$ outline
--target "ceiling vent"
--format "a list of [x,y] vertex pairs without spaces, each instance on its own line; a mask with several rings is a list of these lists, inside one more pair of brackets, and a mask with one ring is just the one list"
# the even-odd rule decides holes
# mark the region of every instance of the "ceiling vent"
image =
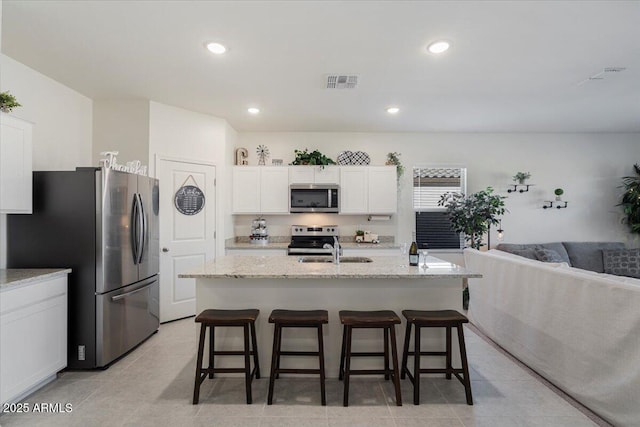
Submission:
[[578,83],[578,86],[582,85],[590,81],[597,80],[605,80],[605,78],[620,72],[626,70],[626,67],[606,67],[597,73],[590,76],[586,79]]
[[358,75],[338,74],[330,74],[326,76],[326,89],[355,89],[358,83],[359,77]]

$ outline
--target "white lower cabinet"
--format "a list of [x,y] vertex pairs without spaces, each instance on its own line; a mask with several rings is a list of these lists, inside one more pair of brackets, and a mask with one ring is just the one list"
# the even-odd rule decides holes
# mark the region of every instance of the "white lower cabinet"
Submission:
[[51,279],[35,280],[19,287],[2,291],[0,297],[0,403],[15,402],[34,391],[55,377],[56,373],[67,365],[67,276],[65,274]]

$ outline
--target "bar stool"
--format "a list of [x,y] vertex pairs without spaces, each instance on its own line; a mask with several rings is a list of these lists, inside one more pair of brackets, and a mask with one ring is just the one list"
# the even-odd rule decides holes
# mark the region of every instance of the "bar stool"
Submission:
[[[313,310],[301,311],[277,309],[272,311],[268,321],[275,324],[270,377],[268,396],[268,405],[272,404],[274,391],[275,379],[279,378],[279,373],[294,374],[303,374],[308,373],[320,375],[321,397],[321,404],[326,406],[324,349],[323,340],[323,330],[322,325],[328,323],[328,312],[325,310]],[[304,328],[317,328],[318,346],[318,352],[308,351],[282,351],[282,330],[287,327]],[[319,356],[319,369],[286,369],[280,368],[280,356]]]
[[[420,373],[445,373],[447,379],[451,379],[451,373],[464,385],[467,404],[473,406],[472,394],[464,339],[463,324],[468,323],[468,319],[462,314],[454,310],[431,311],[409,310],[403,310],[402,313],[407,321],[402,364],[401,378],[404,379],[406,374],[414,386],[414,404],[419,406],[420,398]],[[420,351],[420,328],[426,328],[440,327],[446,328],[446,352]],[[460,350],[462,369],[452,368],[451,330],[453,326],[457,328],[458,339]],[[420,368],[420,356],[446,356],[446,368]],[[408,351],[412,325],[415,325],[414,351]],[[412,376],[407,367],[408,356],[414,356],[414,372]]]
[[[387,381],[392,375],[395,389],[397,407],[402,405],[399,377],[398,359],[396,343],[395,325],[402,322],[395,312],[390,310],[372,311],[353,311],[343,310],[338,313],[343,327],[342,347],[340,361],[339,379],[344,381],[344,389],[343,406],[348,407],[350,375],[357,375],[384,374]],[[365,329],[382,328],[384,336],[384,352],[351,352],[353,328]],[[373,356],[384,356],[384,370],[354,370],[350,368],[351,357],[370,357]],[[391,342],[391,349],[393,361],[393,369],[389,369],[389,338]]]
[[[260,379],[257,343],[255,329],[255,321],[259,314],[259,309],[230,310],[208,309],[202,312],[195,318],[195,322],[201,323],[193,399],[193,405],[198,404],[200,387],[207,375],[212,379],[215,373],[245,373],[246,398],[247,404],[252,404],[251,384],[253,377]],[[244,351],[214,351],[215,327],[244,327]],[[215,355],[225,356],[244,355],[244,368],[214,368],[214,359]],[[206,330],[207,326],[209,330],[209,365],[207,369],[202,367]],[[250,361],[251,354],[254,359],[254,368],[251,372]],[[249,347],[249,337],[251,336],[252,350]]]

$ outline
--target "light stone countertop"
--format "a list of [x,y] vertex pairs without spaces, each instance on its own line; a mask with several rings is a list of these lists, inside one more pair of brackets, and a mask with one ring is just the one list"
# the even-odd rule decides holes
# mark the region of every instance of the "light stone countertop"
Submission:
[[194,278],[198,279],[217,278],[262,279],[449,279],[481,278],[480,274],[469,271],[462,267],[431,256],[428,257],[428,269],[407,266],[407,260],[403,259],[404,266],[401,266],[400,258],[392,256],[372,256],[373,263],[342,263],[338,265],[331,263],[301,263],[298,256],[253,256],[232,255],[217,258],[201,267],[179,275],[180,278]]
[[72,269],[0,269],[0,291],[12,289],[38,281],[51,279],[71,273]]
[[[270,242],[266,244],[257,244],[238,242],[227,243],[226,249],[241,249],[239,250],[248,249],[268,250],[281,249],[287,249],[290,242]],[[380,243],[376,244],[366,243],[341,243],[342,249],[391,249],[398,248],[398,245],[393,243]]]

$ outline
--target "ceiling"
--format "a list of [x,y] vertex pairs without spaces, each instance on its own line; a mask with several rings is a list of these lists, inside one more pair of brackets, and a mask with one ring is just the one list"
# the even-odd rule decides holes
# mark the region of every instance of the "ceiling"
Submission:
[[[640,1],[157,1],[3,1],[2,6],[2,53],[94,99],[146,99],[224,118],[238,131],[473,132],[640,132]],[[327,73],[358,73],[360,85],[354,90],[325,90],[324,80]],[[442,38],[451,41],[451,50],[439,56],[425,52],[428,43]],[[208,40],[224,43],[230,49],[222,56],[213,56],[203,46]],[[623,72],[604,73],[602,80],[587,80],[607,67],[627,67]],[[246,113],[249,106],[258,106],[262,112],[255,116]],[[401,112],[392,116],[385,111],[388,106],[398,106]]]

